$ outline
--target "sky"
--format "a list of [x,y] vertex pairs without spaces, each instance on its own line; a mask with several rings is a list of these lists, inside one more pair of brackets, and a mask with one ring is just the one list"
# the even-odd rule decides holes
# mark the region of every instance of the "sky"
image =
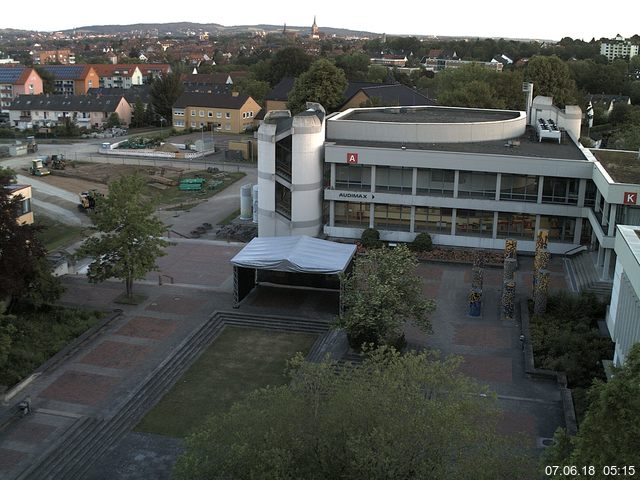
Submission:
[[638,0],[617,0],[615,13],[603,12],[602,0],[519,1],[515,0],[460,0],[449,2],[443,0],[412,2],[351,1],[347,0],[293,1],[240,0],[232,2],[220,2],[193,0],[182,3],[169,0],[150,1],[136,0],[127,3],[91,2],[84,0],[65,0],[64,5],[50,0],[32,0],[26,13],[20,2],[11,2],[9,7],[4,6],[0,27],[47,31],[64,30],[82,26],[116,24],[185,22],[216,23],[226,26],[260,24],[270,24],[296,26],[310,26],[315,14],[320,30],[323,26],[402,35],[418,35],[523,38],[558,40],[566,36],[588,40],[592,38],[613,37],[617,34],[628,37],[640,32]]

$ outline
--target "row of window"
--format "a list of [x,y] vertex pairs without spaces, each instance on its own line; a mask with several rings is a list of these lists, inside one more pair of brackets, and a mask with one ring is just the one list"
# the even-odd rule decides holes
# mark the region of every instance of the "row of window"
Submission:
[[[501,174],[499,199],[530,202],[538,202],[539,176],[532,175]],[[497,173],[492,173],[466,171],[458,171],[458,197],[496,199]],[[416,194],[453,197],[455,184],[455,171],[439,169],[419,169],[417,170],[416,187]],[[413,168],[377,166],[375,176],[375,192],[393,192],[407,194],[412,194]],[[542,202],[572,205],[577,205],[579,182],[578,178],[544,177],[542,189]],[[336,165],[335,188],[349,190],[371,191],[372,166]],[[595,199],[595,188],[587,192],[586,204]]]
[[[457,209],[455,220],[455,235],[493,237],[494,219],[494,212],[478,210]],[[426,232],[450,235],[453,221],[453,208],[415,207],[414,232]],[[534,236],[536,216],[529,214],[498,212],[496,238],[517,238],[533,240]],[[411,207],[403,205],[374,204],[373,213],[373,227],[383,230],[410,231],[411,225]],[[369,228],[371,211],[369,203],[335,202],[334,210],[334,226],[361,228]],[[549,239],[570,243],[574,241],[576,218],[540,215],[540,228],[549,230]]]

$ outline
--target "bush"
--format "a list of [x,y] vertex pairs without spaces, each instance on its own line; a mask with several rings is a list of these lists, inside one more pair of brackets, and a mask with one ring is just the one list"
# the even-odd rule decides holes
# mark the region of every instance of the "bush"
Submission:
[[432,250],[433,248],[432,240],[430,234],[424,232],[418,234],[413,241],[411,245],[411,249],[415,251],[422,252],[427,252]]
[[380,235],[379,231],[373,228],[368,228],[363,231],[361,238],[362,245],[366,248],[379,248],[382,246],[382,242],[380,239]]
[[582,146],[586,148],[593,148],[595,144],[593,140],[590,138],[585,136],[581,136],[583,137],[580,137],[579,141]]

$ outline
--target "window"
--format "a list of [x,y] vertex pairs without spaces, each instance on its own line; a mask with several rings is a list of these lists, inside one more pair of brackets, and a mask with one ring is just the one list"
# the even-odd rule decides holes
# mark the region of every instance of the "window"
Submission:
[[548,230],[549,234],[549,239],[560,242],[573,243],[576,222],[575,218],[552,216],[548,216],[540,215],[540,228]]
[[410,229],[411,206],[396,205],[376,204],[374,207],[374,227],[378,229],[387,230],[394,230],[409,231]]
[[204,110],[200,110],[199,112],[199,116],[202,117],[204,117],[204,112],[205,114]]
[[209,111],[208,112],[208,117],[211,118],[213,117],[213,112]]
[[225,112],[225,117],[226,119],[230,119],[231,117],[231,116],[230,112]]
[[597,193],[597,188],[592,180],[587,180],[584,205],[587,207],[595,207],[595,201]]
[[503,174],[501,178],[501,187],[500,200],[510,200],[532,202],[537,202],[538,192],[538,177],[531,175],[523,175]]
[[196,122],[191,122],[191,128],[196,128]]
[[21,215],[23,215],[27,214],[31,212],[31,205],[30,198],[23,198],[20,203]]
[[245,119],[247,118],[247,113],[245,112],[242,113],[242,118]]
[[336,201],[334,207],[334,226],[347,226],[361,228],[368,228],[369,224],[370,208],[369,203],[356,203]]
[[220,112],[216,112],[216,118],[220,119],[221,117],[222,119],[222,113]]
[[184,110],[180,109],[181,110],[176,109],[175,111],[174,109],[174,115],[177,116],[184,116]]
[[500,212],[498,218],[498,226],[497,237],[500,238],[510,238],[508,237],[520,238],[533,241],[534,237],[535,215],[524,214],[506,213]]
[[491,237],[493,229],[493,220],[494,216],[493,212],[487,211],[475,210],[457,209],[456,218],[456,235],[477,236],[484,236]]
[[455,171],[453,170],[429,169],[418,169],[417,184],[417,195],[432,195],[449,197],[453,197],[453,192]]
[[463,171],[459,171],[458,197],[469,198],[482,198],[495,199],[497,174],[493,173]]
[[335,183],[336,189],[361,190],[370,191],[371,187],[371,167],[369,166],[338,164],[336,167],[336,176]]
[[432,232],[450,235],[451,230],[452,208],[423,207],[415,207],[415,232]]
[[252,111],[250,111],[249,114],[250,117],[253,117],[254,116],[254,112]]
[[196,112],[195,110],[191,110],[191,116],[195,116],[194,117],[196,116]]
[[387,191],[411,194],[412,187],[413,168],[395,167],[376,167],[376,191]]
[[551,177],[544,177],[542,203],[553,203],[562,204],[577,205],[578,199],[578,194],[579,180],[573,178]]

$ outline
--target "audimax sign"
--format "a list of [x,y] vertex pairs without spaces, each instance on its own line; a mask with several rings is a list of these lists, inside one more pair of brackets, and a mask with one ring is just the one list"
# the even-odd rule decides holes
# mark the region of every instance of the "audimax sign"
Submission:
[[359,199],[366,200],[370,199],[374,199],[375,197],[373,194],[369,193],[362,193],[342,192],[338,194],[339,199],[340,198]]

